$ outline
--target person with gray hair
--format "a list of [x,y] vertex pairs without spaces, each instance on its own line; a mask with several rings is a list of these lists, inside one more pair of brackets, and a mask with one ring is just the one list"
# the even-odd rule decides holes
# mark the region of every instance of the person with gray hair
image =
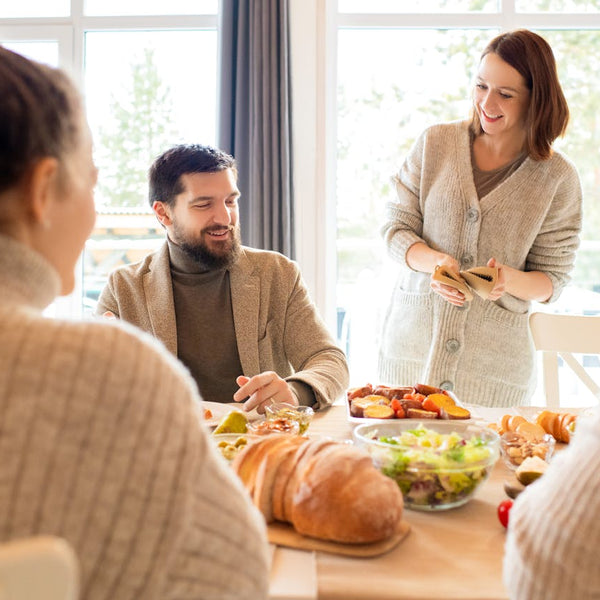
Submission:
[[197,388],[185,368],[152,337],[127,324],[47,318],[43,312],[57,296],[71,293],[75,285],[74,269],[95,221],[93,190],[98,176],[92,158],[92,141],[79,94],[65,73],[29,60],[0,46],[0,319],[0,541],[38,535],[54,535],[68,540],[80,562],[80,597],[85,600],[178,599],[234,600],[240,597],[264,600],[268,595],[269,556],[264,520],[252,505],[241,483],[212,445],[202,421]]

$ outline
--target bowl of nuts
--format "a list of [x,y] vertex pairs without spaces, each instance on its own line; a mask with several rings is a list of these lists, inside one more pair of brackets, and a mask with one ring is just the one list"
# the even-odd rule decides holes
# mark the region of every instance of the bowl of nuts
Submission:
[[553,454],[556,442],[553,436],[549,434],[528,434],[508,431],[504,433],[500,438],[500,444],[501,454],[505,463],[510,469],[515,470],[523,463],[526,458],[533,457],[537,457],[548,462]]

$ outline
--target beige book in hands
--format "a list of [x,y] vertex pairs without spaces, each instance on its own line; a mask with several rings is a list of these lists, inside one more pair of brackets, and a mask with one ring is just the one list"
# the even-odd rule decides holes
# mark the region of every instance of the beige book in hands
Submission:
[[472,301],[474,292],[483,299],[487,299],[496,284],[498,276],[498,269],[495,267],[476,267],[460,272],[458,276],[443,266],[437,265],[432,275],[432,280],[436,281],[454,288],[462,292],[468,302]]

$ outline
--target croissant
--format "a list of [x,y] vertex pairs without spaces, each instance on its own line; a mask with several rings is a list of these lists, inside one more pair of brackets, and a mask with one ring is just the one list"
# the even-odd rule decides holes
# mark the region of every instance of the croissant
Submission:
[[538,437],[547,433],[553,436],[558,442],[569,443],[571,435],[574,429],[576,420],[576,415],[571,413],[558,413],[546,410],[542,410],[537,417],[535,423],[530,422],[524,417],[520,415],[511,415],[507,414],[502,417],[499,423],[493,423],[488,426],[493,429],[500,435],[506,432],[514,432],[533,437]]
[[524,417],[520,415],[514,415],[506,414],[501,418],[500,423],[493,423],[488,426],[496,431],[500,436],[507,432],[515,432],[529,439],[535,439],[543,437],[546,432],[539,424],[530,422]]
[[546,432],[552,435],[558,442],[569,443],[571,435],[574,429],[577,418],[575,414],[569,413],[560,413],[544,410],[536,417],[536,423],[542,427]]
[[502,417],[500,425],[501,430],[501,434],[510,431],[516,431],[518,426],[523,423],[528,422],[523,416],[517,415],[509,415],[507,414]]

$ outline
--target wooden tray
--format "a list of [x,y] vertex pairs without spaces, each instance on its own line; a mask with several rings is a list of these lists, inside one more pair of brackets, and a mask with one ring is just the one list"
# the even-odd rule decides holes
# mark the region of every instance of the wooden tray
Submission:
[[411,526],[405,521],[400,521],[396,532],[389,538],[380,542],[359,544],[347,544],[307,537],[296,532],[290,524],[278,522],[268,524],[268,536],[269,542],[276,545],[305,550],[326,552],[334,554],[357,557],[374,557],[388,552],[397,546],[408,534]]

